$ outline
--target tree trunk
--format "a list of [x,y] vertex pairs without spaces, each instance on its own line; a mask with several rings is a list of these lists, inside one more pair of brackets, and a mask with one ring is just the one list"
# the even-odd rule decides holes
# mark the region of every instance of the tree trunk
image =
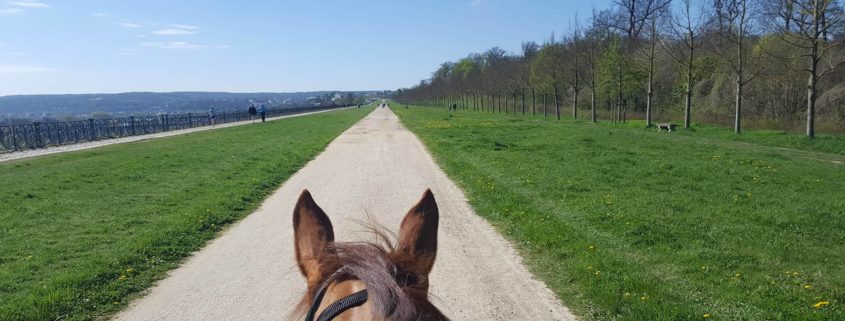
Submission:
[[596,102],[595,89],[593,88],[591,88],[591,121],[595,123],[597,121],[596,116]]
[[560,120],[560,107],[558,99],[559,95],[558,90],[558,88],[556,84],[554,84],[554,100],[556,112],[556,116],[557,120]]
[[743,81],[741,73],[737,75],[736,84],[735,111],[735,133],[741,133],[741,115],[742,99],[743,85]]
[[578,98],[579,96],[577,88],[576,88],[574,93],[573,110],[573,119],[577,119],[577,112]]
[[817,51],[816,45],[814,45],[812,49],[812,54],[810,58],[810,73],[807,88],[807,122],[806,133],[809,139],[814,139],[815,135],[814,124],[814,119],[816,99],[816,93],[817,71],[818,60],[816,59]]
[[535,90],[532,86],[531,91],[532,96],[531,105],[532,115],[534,115],[536,114],[535,103]]
[[689,54],[687,68],[687,82],[685,102],[684,128],[690,128],[691,118],[691,101],[693,81],[693,70],[692,72],[693,65],[694,49],[693,36],[690,30],[690,37]]
[[543,117],[546,118],[547,118],[547,105],[546,94],[544,91],[543,96]]
[[525,105],[525,89],[523,86],[522,90],[521,99],[521,111],[524,116],[526,110]]

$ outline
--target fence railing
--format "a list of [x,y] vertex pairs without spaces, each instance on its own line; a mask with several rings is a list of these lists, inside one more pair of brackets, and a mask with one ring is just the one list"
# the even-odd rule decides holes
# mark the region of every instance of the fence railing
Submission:
[[[142,116],[133,116],[122,118],[94,119],[60,122],[38,122],[20,125],[0,125],[0,153],[72,144],[177,130],[211,125],[210,120],[207,113],[183,113]],[[314,107],[279,108],[267,109],[266,118],[294,114],[341,108],[347,106],[320,106]],[[245,109],[241,111],[224,111],[215,113],[215,124],[219,124],[250,120],[250,116]]]

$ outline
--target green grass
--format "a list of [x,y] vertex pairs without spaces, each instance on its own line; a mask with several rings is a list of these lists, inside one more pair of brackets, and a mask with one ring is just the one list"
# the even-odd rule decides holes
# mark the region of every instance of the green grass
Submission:
[[[473,208],[516,244],[530,268],[583,320],[702,320],[707,313],[710,320],[845,320],[845,167],[842,137],[831,138],[821,147],[793,139],[770,138],[766,133],[749,132],[738,139],[715,127],[669,134],[644,129],[635,124],[617,125],[462,111],[450,115],[443,109],[415,107],[396,110],[405,125],[422,139],[443,169],[463,188]],[[819,308],[812,307],[823,300],[830,304]]]
[[0,320],[88,320],[101,318],[125,306],[130,296],[148,287],[193,251],[197,250],[229,224],[242,218],[258,206],[263,199],[319,152],[333,139],[373,108],[332,112],[172,137],[110,146],[89,150],[0,163],[0,276]]

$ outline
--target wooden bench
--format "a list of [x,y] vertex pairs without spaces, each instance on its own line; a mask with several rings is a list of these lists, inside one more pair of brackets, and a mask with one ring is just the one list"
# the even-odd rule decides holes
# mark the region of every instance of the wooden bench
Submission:
[[657,124],[658,132],[659,132],[665,129],[669,132],[672,132],[677,126],[676,124],[668,123],[659,123]]

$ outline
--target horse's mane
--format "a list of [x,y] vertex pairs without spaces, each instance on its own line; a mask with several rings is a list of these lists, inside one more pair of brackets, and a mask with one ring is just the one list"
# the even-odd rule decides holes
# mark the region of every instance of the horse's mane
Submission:
[[[415,268],[402,265],[413,264],[422,265],[434,260],[433,256],[420,262],[390,255],[394,248],[390,239],[382,229],[371,229],[383,244],[368,242],[330,243],[320,257],[321,274],[320,283],[325,284],[353,279],[363,281],[367,285],[368,301],[372,303],[373,320],[398,321],[413,321],[420,320],[449,321],[427,298],[427,290],[414,286],[418,283],[417,277],[407,271]],[[318,285],[309,288],[291,315],[293,320],[301,320],[319,289]]]

